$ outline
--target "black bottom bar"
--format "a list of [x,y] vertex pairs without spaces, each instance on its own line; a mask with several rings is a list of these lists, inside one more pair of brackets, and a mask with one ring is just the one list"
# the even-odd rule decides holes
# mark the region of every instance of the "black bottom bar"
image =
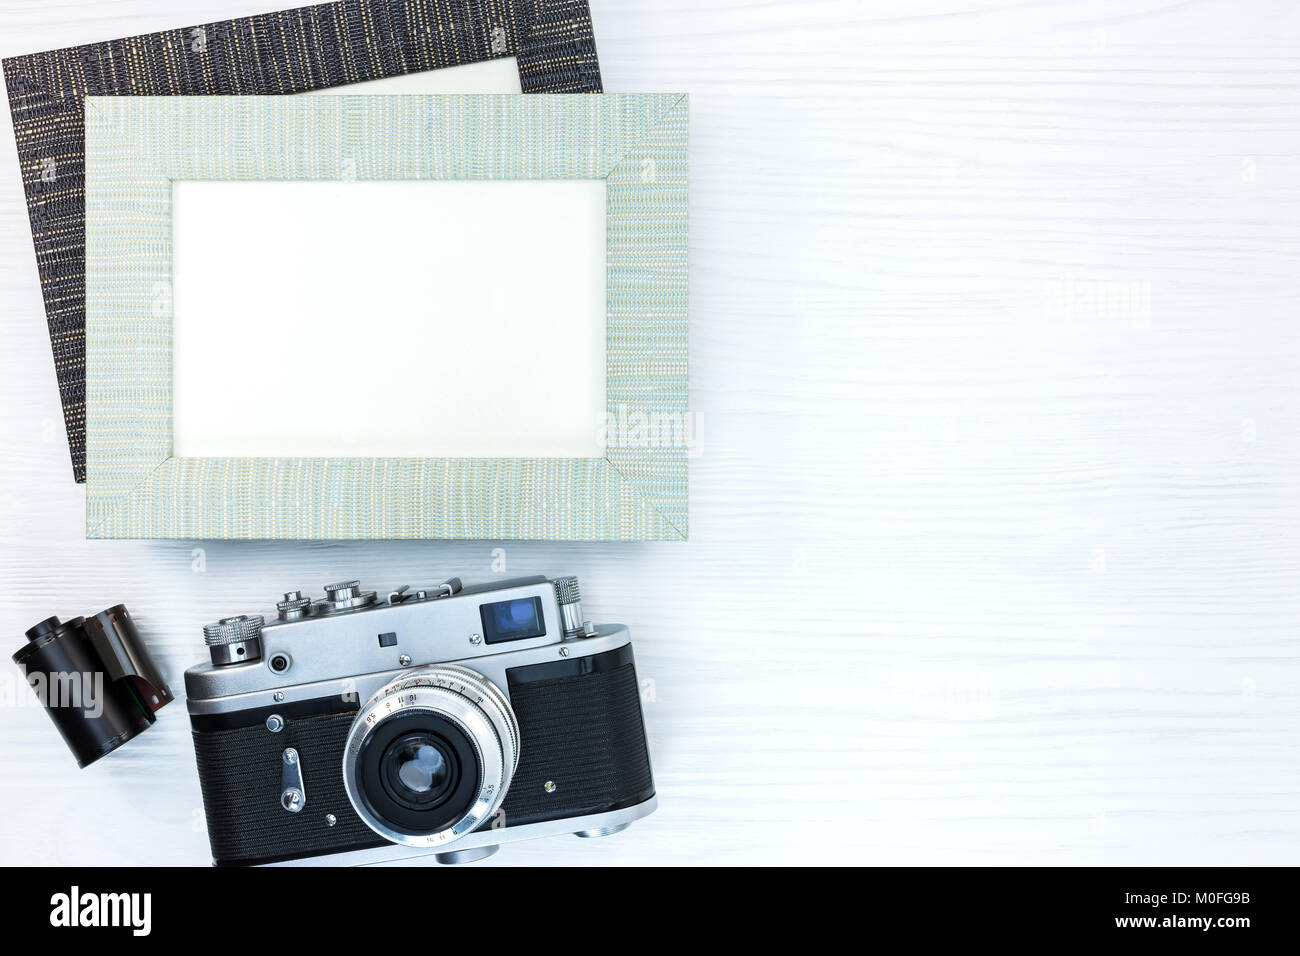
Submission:
[[[315,868],[231,872],[216,870],[46,869],[17,874],[5,898],[5,924],[12,933],[132,939],[149,939],[176,945],[179,953],[195,942],[207,947],[222,942],[336,943],[341,929],[384,946],[402,913],[446,912],[441,943],[482,931],[481,920],[497,920],[478,905],[465,909],[457,900],[492,900],[501,907],[500,919],[535,933],[538,950],[549,949],[547,924],[570,934],[590,923],[623,924],[630,937],[680,939],[679,929],[689,925],[731,934],[790,929],[808,944],[846,931],[865,945],[889,940],[1044,943],[1094,941],[1183,946],[1210,941],[1218,947],[1289,940],[1295,920],[1293,871],[1284,869],[909,869],[853,873],[790,869],[728,873],[725,893],[691,891],[715,879],[705,872],[682,877],[651,873],[613,879],[592,874],[540,876],[531,870],[476,864],[446,867],[430,866],[395,870]],[[541,887],[587,885],[581,899],[540,891]]]

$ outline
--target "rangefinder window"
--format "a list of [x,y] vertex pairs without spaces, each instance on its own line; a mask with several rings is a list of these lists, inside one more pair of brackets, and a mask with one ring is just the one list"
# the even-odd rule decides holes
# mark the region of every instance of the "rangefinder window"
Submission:
[[480,610],[485,642],[489,644],[539,637],[546,634],[541,599],[537,597],[516,599],[481,605]]

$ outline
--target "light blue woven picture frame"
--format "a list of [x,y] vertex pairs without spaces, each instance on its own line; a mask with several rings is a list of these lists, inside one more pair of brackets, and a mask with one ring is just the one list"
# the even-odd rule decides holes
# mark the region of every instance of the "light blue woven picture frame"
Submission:
[[[86,101],[87,536],[97,538],[682,540],[687,537],[688,384],[687,365],[687,98],[681,94],[533,95],[310,97],[89,97]],[[599,179],[605,180],[607,199],[607,413],[611,424],[604,457],[563,459],[260,458],[176,458],[171,453],[171,182],[178,180]]]

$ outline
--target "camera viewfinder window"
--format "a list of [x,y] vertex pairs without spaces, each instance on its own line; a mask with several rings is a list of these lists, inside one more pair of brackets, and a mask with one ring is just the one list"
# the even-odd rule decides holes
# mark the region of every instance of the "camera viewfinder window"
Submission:
[[542,636],[546,633],[540,597],[516,599],[483,605],[480,609],[485,641],[489,644]]

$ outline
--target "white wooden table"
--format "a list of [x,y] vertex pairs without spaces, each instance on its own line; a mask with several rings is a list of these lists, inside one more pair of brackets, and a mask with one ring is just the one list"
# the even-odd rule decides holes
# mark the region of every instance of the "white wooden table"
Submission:
[[[1300,331],[1300,71],[1300,6],[1293,2],[1162,4],[919,0],[915,3],[592,0],[606,89],[692,93],[692,395],[703,452],[693,465],[689,544],[85,542],[82,489],[72,483],[7,114],[0,135],[0,435],[0,630],[12,654],[36,619],[129,604],[179,690],[183,668],[204,656],[199,625],[222,614],[268,607],[278,592],[352,574],[379,588],[451,575],[488,579],[495,547],[504,547],[509,573],[578,573],[591,617],[629,623],[653,698],[646,707],[662,809],[610,841],[552,840],[508,847],[494,864],[767,862],[1161,864],[1296,863],[1300,854]],[[183,703],[120,752],[80,772],[6,660],[0,712],[0,863],[207,863],[208,853]],[[0,50],[5,56],[266,10],[267,0],[0,0]]]

